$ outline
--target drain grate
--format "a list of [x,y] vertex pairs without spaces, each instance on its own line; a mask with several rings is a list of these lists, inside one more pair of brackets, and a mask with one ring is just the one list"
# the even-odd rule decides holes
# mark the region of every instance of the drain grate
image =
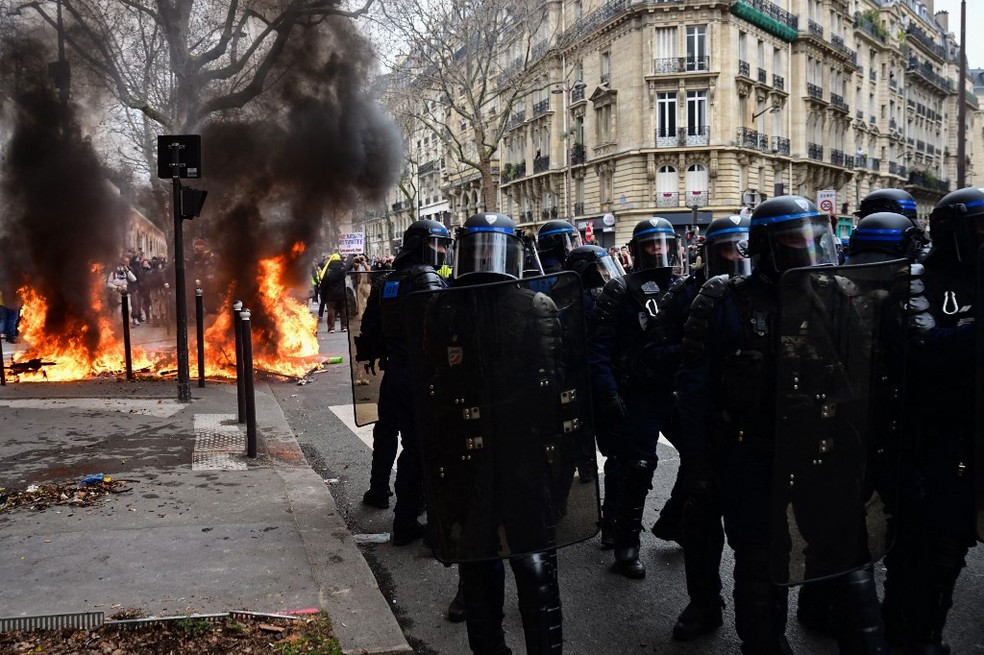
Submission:
[[44,630],[53,630],[65,628],[78,629],[87,629],[102,626],[104,622],[104,612],[82,612],[39,616],[31,616],[0,618],[0,632]]

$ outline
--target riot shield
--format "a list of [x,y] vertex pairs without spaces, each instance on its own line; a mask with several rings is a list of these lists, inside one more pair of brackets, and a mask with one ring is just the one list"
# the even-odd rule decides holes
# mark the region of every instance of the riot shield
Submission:
[[360,427],[376,422],[378,418],[378,407],[379,389],[383,373],[376,358],[372,357],[358,361],[359,350],[356,339],[362,339],[362,323],[370,290],[379,279],[391,271],[355,271],[348,273],[349,278],[346,282],[347,296],[350,289],[354,296],[355,311],[346,311],[342,319],[347,330],[350,374],[355,424]]
[[771,515],[770,562],[773,582],[790,585],[852,571],[880,558],[888,547],[887,521],[897,492],[906,334],[904,309],[908,293],[908,260],[896,260],[867,265],[796,269],[785,272],[780,281],[780,313],[777,348],[775,459]]
[[582,463],[589,443],[591,463],[595,461],[590,412],[581,283],[576,273],[564,272],[549,276],[411,294],[406,310],[418,428],[421,446],[424,483],[435,556],[445,563],[507,558],[571,544],[596,535],[600,517],[597,478],[575,482],[575,464]]
[[976,390],[975,399],[976,435],[975,452],[976,456],[975,479],[976,521],[977,539],[984,542],[984,299],[984,251],[984,244],[979,248],[977,256],[976,313],[975,326],[976,324],[975,347],[976,358],[975,377]]

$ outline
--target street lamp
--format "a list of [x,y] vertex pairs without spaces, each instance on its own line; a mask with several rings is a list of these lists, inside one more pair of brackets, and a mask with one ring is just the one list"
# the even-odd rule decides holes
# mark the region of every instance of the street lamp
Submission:
[[569,145],[568,140],[570,136],[569,115],[572,94],[574,90],[583,90],[588,85],[580,79],[572,84],[565,83],[551,90],[552,94],[563,94],[563,133],[565,161],[565,210],[568,215],[568,221],[574,226],[574,213],[571,202],[572,174],[572,149]]

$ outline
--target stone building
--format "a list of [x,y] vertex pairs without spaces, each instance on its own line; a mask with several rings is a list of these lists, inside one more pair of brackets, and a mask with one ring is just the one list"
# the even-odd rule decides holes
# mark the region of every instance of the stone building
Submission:
[[[957,84],[958,52],[945,11],[934,15],[932,0],[608,0],[562,0],[545,4],[553,30],[535,49],[542,53],[542,77],[512,114],[498,153],[499,209],[529,227],[554,218],[572,219],[583,232],[589,223],[599,245],[625,244],[639,219],[664,215],[683,232],[778,194],[795,193],[817,200],[822,190],[842,235],[848,233],[858,200],[874,188],[899,187],[912,193],[923,216],[955,183],[958,102],[968,103],[967,184],[977,181],[973,164],[981,155],[982,131],[973,129],[978,106],[975,94]],[[442,175],[441,192],[452,224],[480,210],[476,177]],[[423,203],[406,214],[420,215]]]

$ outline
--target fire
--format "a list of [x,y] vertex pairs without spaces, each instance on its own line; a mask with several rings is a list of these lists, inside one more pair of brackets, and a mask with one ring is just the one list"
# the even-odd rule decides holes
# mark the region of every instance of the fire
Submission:
[[[53,381],[71,381],[99,375],[119,373],[125,369],[125,356],[119,319],[114,323],[111,309],[105,306],[104,289],[97,281],[103,277],[103,268],[98,265],[92,265],[93,284],[89,286],[91,314],[85,317],[69,316],[58,316],[61,329],[56,333],[49,328],[58,309],[53,308],[46,297],[28,285],[21,286],[16,292],[24,308],[19,329],[23,339],[31,346],[20,361],[37,358],[50,363],[32,374]],[[155,367],[161,358],[138,348],[132,348],[131,359],[134,369]]]
[[[41,293],[26,284],[17,290],[23,307],[20,328],[21,337],[28,346],[27,352],[17,357],[17,363],[36,358],[48,363],[36,371],[21,372],[23,380],[32,380],[71,381],[103,375],[122,375],[125,371],[125,355],[122,328],[123,318],[118,307],[107,307],[102,266],[92,267],[93,283],[90,287],[91,315],[84,317],[66,317],[53,331],[51,318],[57,310]],[[257,266],[255,298],[244,303],[251,312],[251,339],[254,369],[290,376],[303,376],[321,363],[316,332],[318,322],[307,306],[304,292],[299,301],[286,281],[288,268],[305,251],[302,243],[296,243],[289,253],[261,260]],[[205,317],[212,321],[205,330],[206,376],[235,378],[235,350],[231,304],[234,291],[231,286],[217,315]],[[137,375],[155,375],[163,371],[174,373],[176,359],[173,346],[160,353],[135,346],[131,350],[132,368]],[[192,379],[197,375],[195,320],[193,311],[189,317],[189,359]],[[142,327],[130,333],[135,338]]]

